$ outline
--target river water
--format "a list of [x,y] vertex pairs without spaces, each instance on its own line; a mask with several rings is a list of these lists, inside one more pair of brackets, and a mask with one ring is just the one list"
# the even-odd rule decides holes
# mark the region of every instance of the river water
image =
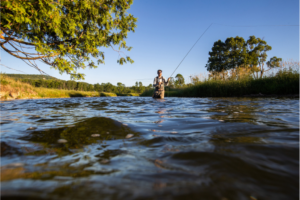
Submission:
[[46,99],[5,101],[1,103],[1,195],[3,199],[154,199],[217,199],[222,200],[299,199],[299,99],[283,98],[167,98],[163,100],[156,100],[146,97],[101,97],[93,98]]

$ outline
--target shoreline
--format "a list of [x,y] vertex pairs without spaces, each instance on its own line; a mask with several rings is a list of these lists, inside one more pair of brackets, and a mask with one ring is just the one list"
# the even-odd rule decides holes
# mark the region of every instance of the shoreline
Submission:
[[[188,98],[232,98],[249,97],[267,97],[265,98],[272,97],[284,97],[299,98],[299,94],[264,94],[258,93],[260,94],[253,94],[238,96],[179,96],[173,95],[175,96],[169,96],[165,94],[165,98],[171,97]],[[146,96],[140,96],[143,97],[152,97],[148,95],[144,95]]]
[[4,99],[0,99],[0,102],[3,101],[21,100],[28,100],[43,99],[53,99],[68,98],[87,98],[102,97],[118,97],[116,96],[83,96],[73,97],[67,96],[65,97],[35,97],[25,98],[27,97],[23,98],[14,98]]
[[255,94],[245,95],[242,97],[286,97],[299,98],[299,94],[289,94],[283,95],[269,94],[271,95],[265,94],[261,94],[261,93],[259,94]]
[[14,98],[10,96],[11,97],[4,98],[0,98],[0,102],[3,101],[21,100],[26,100],[43,99],[49,99],[66,98],[87,98],[104,97],[112,97],[129,96],[134,96],[136,97],[140,95],[133,93],[126,94],[108,93],[102,92],[98,94],[100,95],[88,96],[79,96],[81,95],[75,96],[66,96],[48,97],[18,97]]

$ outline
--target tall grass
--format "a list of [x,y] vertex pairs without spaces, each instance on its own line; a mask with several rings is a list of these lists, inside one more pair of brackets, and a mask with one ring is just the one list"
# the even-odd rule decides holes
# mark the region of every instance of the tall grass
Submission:
[[14,96],[14,98],[22,98],[22,97],[33,98],[38,96],[38,94],[35,89],[31,85],[22,83],[23,82],[16,81],[13,79],[8,77],[3,74],[0,74],[0,98],[2,99],[6,99],[13,98],[12,96]]
[[35,88],[39,96],[39,97],[46,98],[53,98],[72,97],[98,97],[102,96],[105,97],[109,97],[118,96],[114,93],[97,92],[91,91],[84,91],[66,90],[57,89],[39,88]]
[[[299,63],[293,62],[289,63],[285,62],[278,68],[268,71],[267,76],[260,78],[256,78],[251,74],[251,70],[241,68],[224,73],[225,72],[210,74],[209,78],[202,81],[201,82],[199,77],[192,77],[191,80],[197,80],[191,85],[180,88],[166,88],[165,93],[165,97],[228,97],[260,94],[269,95],[278,95],[299,94]],[[152,96],[154,90],[149,90],[144,92],[141,96]]]

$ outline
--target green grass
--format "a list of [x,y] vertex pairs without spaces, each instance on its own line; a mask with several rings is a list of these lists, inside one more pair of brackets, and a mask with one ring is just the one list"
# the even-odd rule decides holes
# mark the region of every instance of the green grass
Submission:
[[46,98],[59,98],[66,97],[113,97],[118,96],[114,93],[95,92],[85,91],[66,90],[55,89],[41,88],[35,88],[36,92],[38,93],[39,97]]
[[[165,97],[231,97],[249,95],[255,94],[276,95],[299,94],[299,73],[286,72],[272,77],[267,77],[259,79],[245,78],[241,80],[209,80],[187,87],[172,89],[166,88],[165,93]],[[139,96],[152,96],[154,90],[147,90]]]

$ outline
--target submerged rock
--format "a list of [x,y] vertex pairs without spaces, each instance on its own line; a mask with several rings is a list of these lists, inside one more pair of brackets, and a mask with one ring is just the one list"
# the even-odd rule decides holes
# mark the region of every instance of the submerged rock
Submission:
[[22,167],[26,164],[22,163],[11,163],[2,167],[5,168],[13,168]]
[[109,118],[101,117],[93,117],[77,123],[73,124],[74,128],[65,127],[49,129],[34,131],[30,131],[30,134],[20,138],[20,139],[33,142],[40,143],[51,152],[62,154],[75,152],[73,151],[83,148],[87,145],[95,143],[100,143],[104,141],[111,140],[123,139],[129,134],[135,133],[135,132],[121,123],[115,120]]
[[127,134],[126,137],[126,139],[128,139],[134,136],[133,134]]
[[99,162],[102,164],[106,164],[110,162],[108,159],[104,159]]
[[64,139],[60,139],[56,142],[61,143],[67,143],[68,141]]

